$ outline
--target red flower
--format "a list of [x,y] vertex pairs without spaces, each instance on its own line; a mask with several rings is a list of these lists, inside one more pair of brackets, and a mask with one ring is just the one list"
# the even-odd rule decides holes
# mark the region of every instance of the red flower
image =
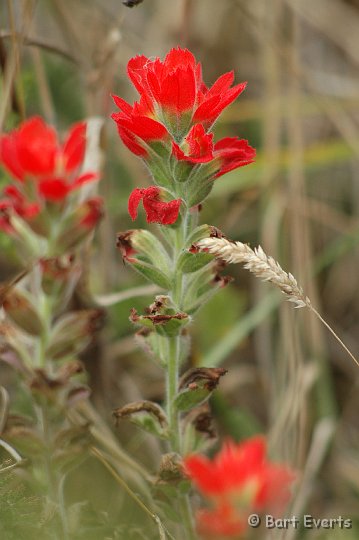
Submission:
[[168,53],[163,61],[158,58],[151,60],[144,56],[138,56],[130,60],[128,64],[128,74],[136,88],[141,96],[146,96],[146,100],[151,111],[155,109],[156,104],[166,110],[180,114],[190,111],[195,122],[211,121],[211,123],[217,118],[224,108],[230,104],[245,89],[245,82],[230,88],[234,79],[233,72],[224,74],[208,89],[202,79],[202,71],[201,64],[197,63],[192,53],[186,49],[174,48]]
[[261,511],[266,510],[276,514],[282,512],[290,497],[290,486],[294,479],[294,473],[285,466],[269,462],[266,458],[266,445],[263,437],[255,437],[241,443],[227,442],[212,461],[201,455],[193,455],[185,458],[185,468],[188,475],[202,494],[212,499],[214,503],[214,509],[204,513],[199,519],[202,527],[211,520],[215,521],[221,512],[224,521],[226,516],[229,520],[228,526],[241,522],[245,523],[247,515],[252,511]]
[[203,123],[206,128],[210,127],[224,109],[244,90],[246,83],[242,83],[231,88],[234,78],[233,72],[224,74],[208,89],[202,79],[202,71],[201,64],[197,63],[192,53],[186,49],[174,48],[168,53],[163,61],[158,58],[151,60],[144,56],[138,56],[130,60],[128,64],[128,74],[130,78],[140,95],[140,100],[132,106],[120,97],[112,96],[121,112],[111,115],[118,126],[119,133],[123,141],[131,151],[140,156],[147,157],[148,153],[145,146],[141,141],[168,140],[168,131],[177,137],[186,135],[192,124]]
[[202,125],[197,123],[191,130],[185,139],[181,149],[176,142],[172,142],[172,155],[179,161],[186,161],[195,165],[198,164],[212,162],[214,179],[230,171],[253,162],[256,154],[255,149],[250,146],[246,140],[241,140],[235,137],[230,137],[224,138],[213,145],[213,134],[206,133]]
[[[246,141],[235,138],[226,138],[214,144],[213,135],[209,130],[222,111],[244,90],[246,82],[233,86],[234,72],[224,73],[209,89],[203,82],[201,65],[188,49],[174,48],[166,56],[163,61],[158,58],[151,60],[144,56],[137,56],[128,62],[128,74],[140,95],[139,100],[131,105],[118,96],[112,96],[120,111],[112,115],[123,143],[136,155],[144,159],[157,185],[183,197],[188,207],[201,203],[212,189],[212,180],[236,168],[254,162],[255,151]],[[139,200],[143,199],[149,221],[159,221],[155,215],[159,208],[159,200],[156,193],[155,206],[150,208],[150,199],[141,196],[135,191],[136,209]],[[177,189],[177,185],[187,182],[186,189]]]
[[184,140],[186,153],[173,141],[172,144],[172,152],[179,161],[184,160],[194,164],[199,163],[205,163],[213,159],[213,133],[207,133],[201,124],[195,124],[192,128]]
[[11,223],[11,215],[14,213],[26,221],[30,221],[38,215],[40,211],[40,204],[28,202],[25,197],[17,187],[12,185],[9,185],[4,188],[3,192],[5,196],[4,198],[0,200],[0,211],[1,215],[0,222],[0,230],[9,234],[14,232]]
[[218,177],[228,172],[242,166],[252,163],[256,155],[256,150],[249,145],[248,141],[234,137],[226,137],[214,144],[214,155],[220,168],[214,177]]
[[133,190],[129,198],[128,205],[128,211],[133,221],[137,218],[137,209],[141,199],[146,213],[146,218],[148,223],[159,223],[165,225],[173,224],[177,220],[182,199],[172,200],[168,202],[162,201],[160,198],[161,190],[156,186],[150,186],[149,188],[141,189],[137,188]]
[[0,163],[17,179],[23,181],[27,175],[38,177],[72,172],[82,163],[85,150],[85,142],[86,124],[82,122],[74,125],[71,129],[63,145],[58,142],[55,130],[50,126],[46,125],[40,117],[34,117],[22,123],[19,128],[6,135],[2,135],[0,139]]
[[[66,198],[74,191],[84,184],[98,179],[98,175],[92,172],[78,173],[84,159],[86,126],[84,122],[77,123],[71,128],[63,144],[58,141],[56,131],[37,116],[22,123],[18,129],[0,137],[0,162],[17,181],[17,185],[11,185],[6,187],[0,200],[0,229],[9,234],[21,234],[21,230],[13,217],[17,216],[27,223],[34,233],[47,237],[51,227],[50,221],[54,219],[61,222],[61,226],[57,228],[60,236],[62,224],[69,220],[71,226],[78,226],[81,235],[88,234],[99,220],[102,214],[101,206],[97,199],[91,199],[77,205],[75,198],[65,210],[66,220],[59,219],[60,215],[47,205],[48,202],[59,203],[58,210],[62,212],[65,207]],[[66,210],[74,213],[78,223],[72,223]],[[71,230],[74,238],[78,233]]]
[[133,107],[117,96],[113,96],[114,101],[119,108],[121,112],[112,114],[111,117],[117,124],[119,135],[124,143],[134,154],[145,158],[148,154],[148,147],[153,141],[164,140],[169,137],[168,131],[164,125],[146,114],[150,112],[146,105],[146,103],[142,98],[139,103],[135,103]]

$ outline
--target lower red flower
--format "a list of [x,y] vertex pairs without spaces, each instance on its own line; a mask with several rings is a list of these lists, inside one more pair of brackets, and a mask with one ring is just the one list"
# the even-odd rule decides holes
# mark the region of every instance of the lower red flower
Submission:
[[202,531],[207,528],[214,533],[215,528],[221,517],[223,527],[217,536],[236,536],[240,531],[240,526],[246,523],[246,518],[252,511],[259,512],[266,510],[275,515],[281,514],[290,498],[290,487],[294,480],[295,475],[288,467],[268,461],[266,457],[266,447],[265,440],[261,437],[255,437],[241,443],[227,442],[213,460],[201,455],[188,456],[185,460],[185,470],[200,492],[212,502],[213,508],[200,512],[198,516],[198,524]]
[[138,206],[141,200],[142,200],[146,215],[147,223],[157,223],[165,225],[169,225],[175,223],[178,217],[182,199],[177,199],[167,202],[160,199],[161,191],[157,186],[151,186],[148,188],[141,189],[137,187],[130,195],[128,203],[128,210],[132,220],[136,220]]

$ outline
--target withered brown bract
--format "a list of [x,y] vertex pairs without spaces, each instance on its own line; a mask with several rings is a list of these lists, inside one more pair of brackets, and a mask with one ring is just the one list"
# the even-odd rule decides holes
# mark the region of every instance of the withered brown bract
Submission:
[[0,307],[2,304],[4,299],[11,289],[28,274],[31,269],[32,268],[26,268],[18,274],[13,278],[0,284]]

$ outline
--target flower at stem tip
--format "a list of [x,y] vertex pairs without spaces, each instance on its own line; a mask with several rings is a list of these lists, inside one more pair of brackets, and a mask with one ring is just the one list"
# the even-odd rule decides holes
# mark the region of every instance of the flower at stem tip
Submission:
[[[124,144],[136,155],[144,160],[156,184],[178,197],[167,209],[177,210],[179,198],[183,200],[188,208],[200,204],[209,194],[215,179],[230,171],[254,162],[256,152],[246,140],[235,137],[227,137],[215,142],[212,130],[214,123],[224,109],[234,101],[245,88],[246,82],[233,86],[234,72],[225,73],[208,89],[202,78],[202,66],[188,49],[172,48],[163,61],[158,58],[152,60],[140,55],[129,60],[128,67],[128,75],[139,94],[139,99],[132,105],[119,96],[112,96],[119,110],[111,115],[117,126],[118,132]],[[167,211],[164,218],[156,214],[161,213],[159,204],[150,205],[150,193],[136,190],[130,199],[131,207],[131,216],[136,214],[137,207],[134,203],[142,193],[148,221],[166,224],[173,224],[172,218],[167,223]]]

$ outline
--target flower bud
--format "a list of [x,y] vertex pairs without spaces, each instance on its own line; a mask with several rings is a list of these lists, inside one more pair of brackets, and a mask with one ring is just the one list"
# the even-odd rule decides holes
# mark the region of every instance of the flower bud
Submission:
[[168,255],[160,241],[151,233],[145,230],[140,229],[138,230],[131,230],[117,234],[117,246],[122,254],[123,260],[131,264],[131,266],[147,279],[157,285],[165,289],[171,289],[170,260]]
[[67,219],[64,224],[60,235],[57,242],[57,247],[63,251],[67,251],[76,248],[95,228],[103,216],[103,202],[101,198],[97,197],[86,200],[75,209],[75,210]]
[[61,317],[56,323],[51,334],[48,348],[46,354],[51,358],[57,360],[78,354],[88,346],[97,330],[102,327],[105,312],[101,309],[91,309],[71,312]]
[[37,336],[41,334],[44,328],[43,322],[36,308],[33,300],[27,292],[12,288],[8,291],[6,293],[2,301],[2,305],[6,313],[12,321],[16,323],[17,326],[29,334]]

